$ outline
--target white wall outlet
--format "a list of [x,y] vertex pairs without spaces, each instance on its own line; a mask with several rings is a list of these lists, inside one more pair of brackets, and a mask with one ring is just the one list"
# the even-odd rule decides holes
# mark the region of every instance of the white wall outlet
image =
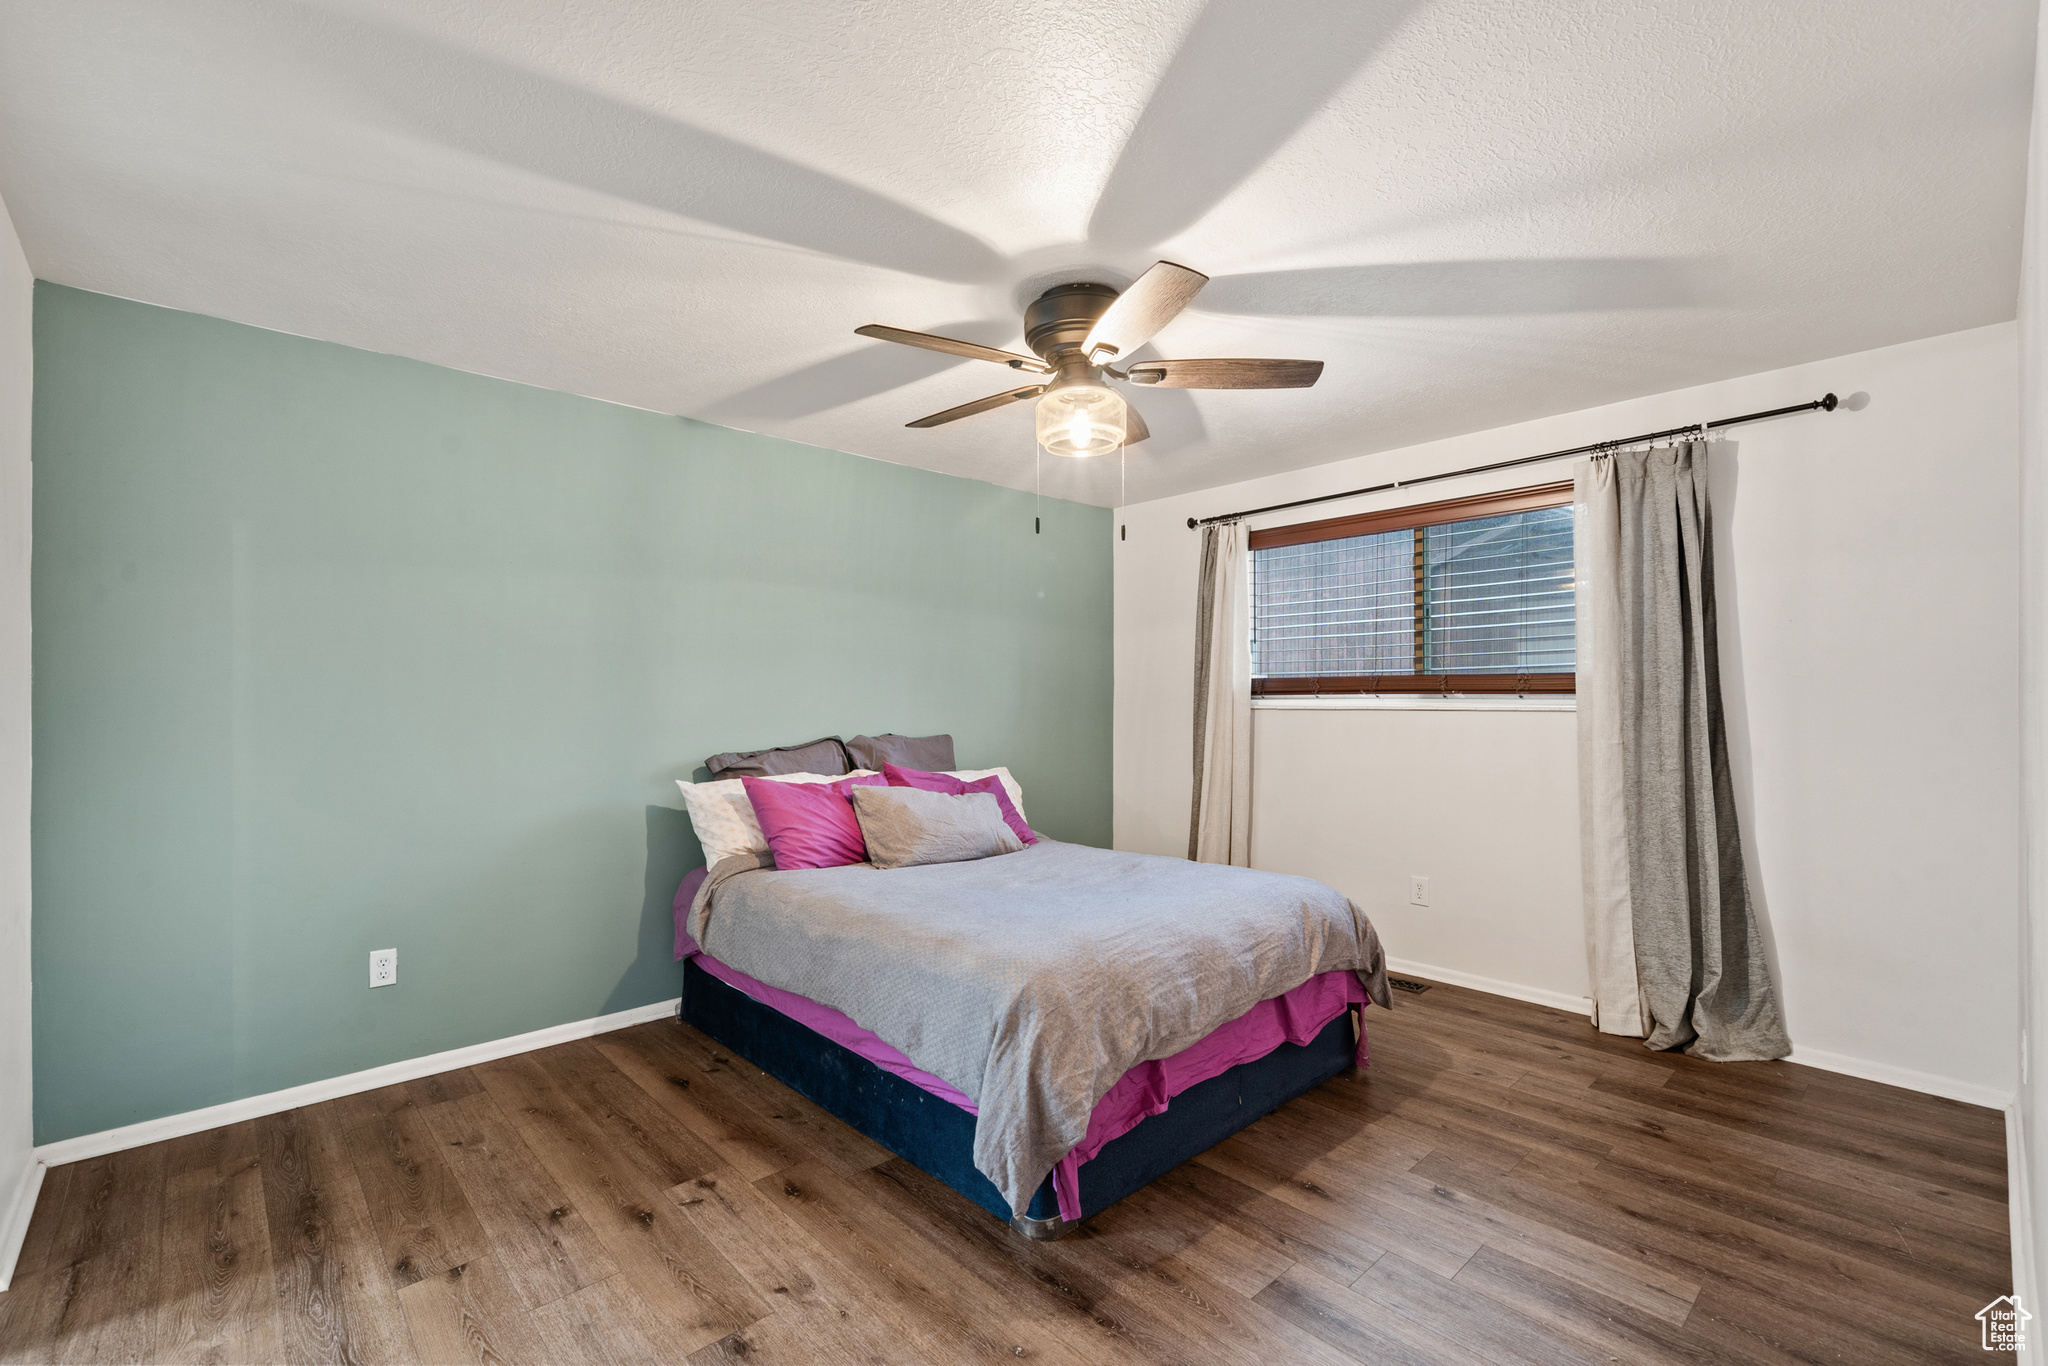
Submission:
[[1429,877],[1411,875],[1410,905],[1427,908],[1430,904]]
[[371,988],[396,984],[396,948],[372,950],[369,956],[369,984]]

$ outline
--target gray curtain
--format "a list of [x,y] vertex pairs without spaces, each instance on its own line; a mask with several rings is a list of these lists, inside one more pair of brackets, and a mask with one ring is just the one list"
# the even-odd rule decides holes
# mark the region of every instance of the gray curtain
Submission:
[[1193,860],[1250,867],[1251,690],[1249,580],[1245,530],[1236,522],[1205,527],[1197,588],[1193,739],[1193,786],[1188,857]]
[[1717,649],[1707,442],[1601,456],[1578,467],[1581,805],[1589,956],[1600,1028],[1645,1037],[1648,1046],[1723,1061],[1783,1058],[1791,1051],[1749,896],[1728,768]]

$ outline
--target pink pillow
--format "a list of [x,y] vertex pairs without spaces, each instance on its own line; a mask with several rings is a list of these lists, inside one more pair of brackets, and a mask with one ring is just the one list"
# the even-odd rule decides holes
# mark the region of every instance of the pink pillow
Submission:
[[832,783],[787,783],[747,777],[741,780],[779,870],[822,868],[860,863],[867,859],[867,850],[849,796],[854,785],[887,785],[879,774],[846,778]]
[[888,784],[954,795],[985,792],[995,795],[1003,820],[1025,845],[1035,844],[1040,838],[1029,828],[1013,805],[999,775],[993,774],[971,782],[965,781],[950,774],[904,768],[885,762],[882,772]]

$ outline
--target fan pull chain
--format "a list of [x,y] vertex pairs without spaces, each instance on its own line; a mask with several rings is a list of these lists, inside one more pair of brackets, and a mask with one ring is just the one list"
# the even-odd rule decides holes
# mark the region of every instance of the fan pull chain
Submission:
[[1042,447],[1034,440],[1034,534],[1041,534],[1042,529],[1041,506],[1041,487]]

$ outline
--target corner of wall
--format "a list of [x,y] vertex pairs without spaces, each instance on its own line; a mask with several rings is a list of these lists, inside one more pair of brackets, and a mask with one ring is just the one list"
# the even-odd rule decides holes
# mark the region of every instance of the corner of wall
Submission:
[[[2027,1216],[2031,1206],[2031,1183],[2027,1152],[2027,1131],[2024,1103],[2016,1097],[2005,1109],[2005,1128],[2008,1163],[2008,1206],[2013,1290],[2023,1304],[2041,1304],[2036,1291],[2036,1264],[2032,1220]],[[2048,1354],[2036,1347],[2021,1352],[2022,1359],[2033,1361],[2048,1358]]]
[[29,767],[31,759],[29,557],[30,521],[33,276],[4,203],[0,203],[0,1290],[9,1283],[43,1171],[33,1155],[30,970]]
[[[2021,538],[2019,617],[2020,842],[2019,911],[2015,949],[2018,1004],[2019,1088],[2006,1123],[2013,1290],[2023,1305],[2032,1302],[2037,1332],[2027,1338],[2034,1344],[2047,1327],[2036,1261],[2036,1239],[2046,1213],[2031,1188],[2045,1128],[2038,1121],[2045,1098],[2029,1059],[2032,1024],[2048,1017],[2048,964],[2041,961],[2048,939],[2036,929],[2048,911],[2048,695],[2048,472],[2048,346],[2044,346],[2043,328],[2048,325],[2048,285],[2042,253],[2048,246],[2048,104],[2039,97],[2039,73],[2048,68],[2048,25],[2037,29],[2037,86],[2029,147],[2017,319],[2019,354],[2019,503]],[[2048,1355],[2036,1345],[2023,1356],[2035,1361]]]

